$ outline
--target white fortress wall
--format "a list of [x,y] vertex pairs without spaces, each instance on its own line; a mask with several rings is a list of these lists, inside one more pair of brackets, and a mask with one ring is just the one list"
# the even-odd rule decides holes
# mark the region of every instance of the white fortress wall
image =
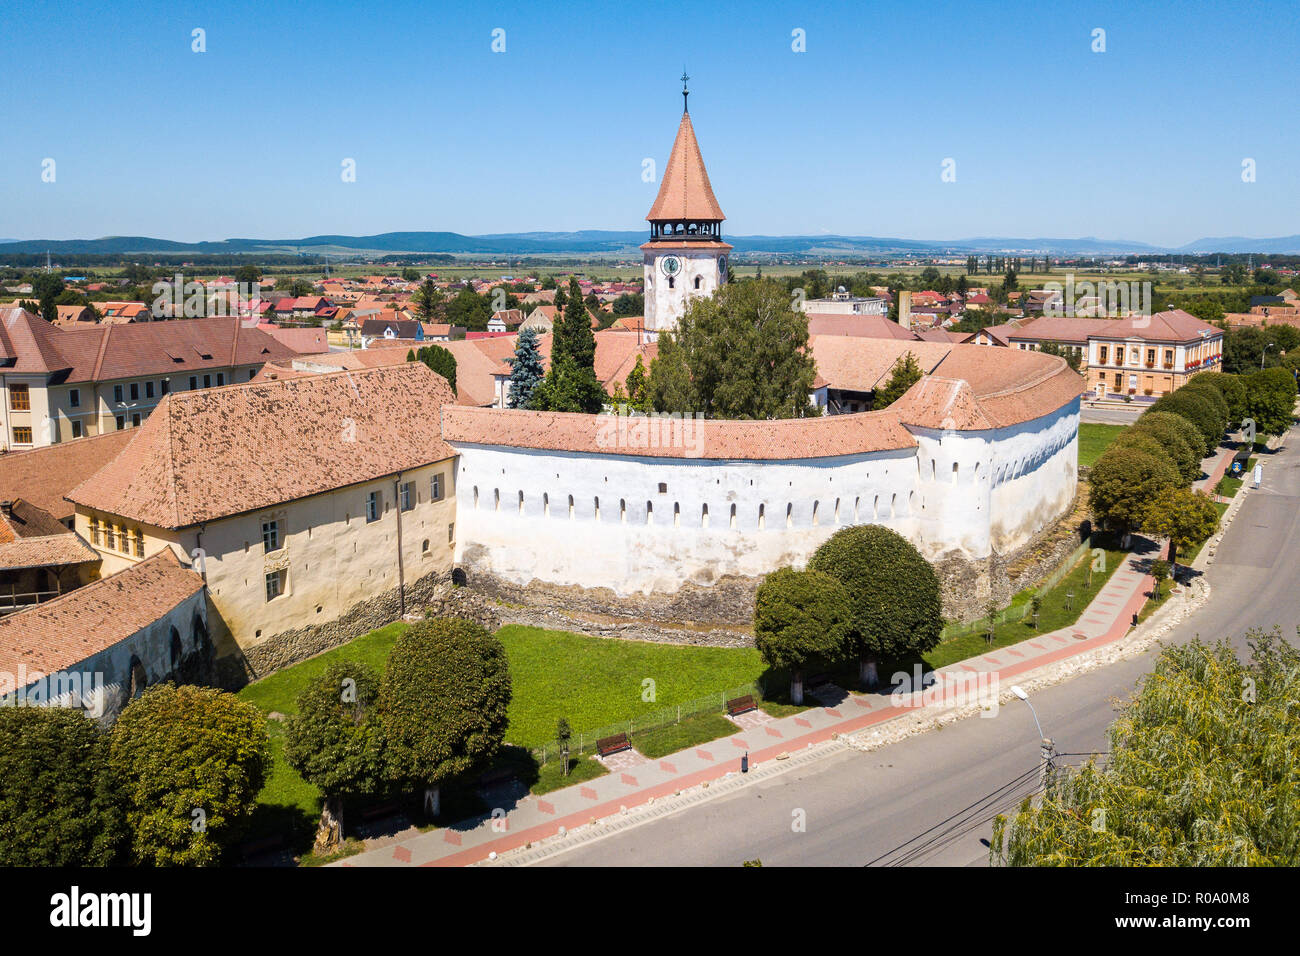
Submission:
[[1078,466],[1078,428],[1080,417],[1080,398],[1076,397],[1053,413],[994,432],[992,467],[993,485],[990,506],[991,546],[1000,553],[1010,552],[1024,544],[1036,533],[1061,516],[1073,503],[1077,488]]
[[839,527],[857,523],[879,523],[915,540],[920,523],[915,448],[830,458],[765,461],[667,458],[601,453],[560,452],[456,442],[460,457],[457,487],[458,563],[521,585],[536,579],[556,584],[612,588],[617,594],[672,592],[688,581],[706,585],[725,575],[759,576],[787,563],[802,567],[817,547]]

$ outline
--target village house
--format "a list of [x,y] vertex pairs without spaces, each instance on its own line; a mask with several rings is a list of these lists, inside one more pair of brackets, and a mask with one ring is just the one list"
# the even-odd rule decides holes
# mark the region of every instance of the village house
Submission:
[[0,310],[0,416],[3,427],[0,449],[32,448],[140,426],[159,402],[170,392],[201,390],[250,380],[266,362],[287,359],[299,353],[267,334],[232,317],[115,325],[98,323],[88,328],[60,328],[20,309]]
[[75,507],[76,532],[100,555],[104,575],[127,569],[169,549],[203,576],[208,600],[207,624],[215,644],[216,669],[223,683],[235,683],[331,645],[345,628],[349,637],[399,616],[407,599],[449,575],[456,541],[453,451],[440,437],[440,408],[454,401],[445,380],[419,362],[396,366],[257,382],[209,392],[177,392],[168,396],[118,457],[67,494]]

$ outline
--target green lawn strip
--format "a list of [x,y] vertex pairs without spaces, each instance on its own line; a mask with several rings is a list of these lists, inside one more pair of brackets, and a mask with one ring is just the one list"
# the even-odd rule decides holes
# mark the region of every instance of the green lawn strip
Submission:
[[562,775],[562,763],[559,759],[549,760],[545,766],[537,768],[537,779],[530,786],[531,794],[542,795],[606,775],[610,771],[592,757],[583,755],[569,757],[570,768],[568,776]]
[[1091,423],[1080,423],[1078,431],[1078,463],[1080,467],[1091,467],[1106,448],[1128,426]]
[[684,719],[680,723],[645,732],[631,735],[631,743],[636,750],[648,758],[659,758],[681,750],[739,732],[739,727],[720,714],[701,714],[691,718]]
[[757,680],[766,670],[759,653],[753,648],[711,648],[608,639],[518,625],[506,625],[496,633],[508,652],[512,679],[512,695],[506,739],[517,746],[532,747],[554,743],[557,721],[564,717],[573,731],[572,750],[577,753],[580,739],[588,746],[595,732],[627,720],[648,719],[678,706],[692,704],[712,694],[719,694],[718,711],[722,709],[721,695]]
[[[1130,553],[1108,547],[1105,551],[1105,570],[1091,572],[1091,587],[1084,587],[1094,556],[1088,552],[1055,587],[1043,595],[1039,616],[1039,625],[1034,629],[1032,613],[1019,620],[996,625],[992,643],[986,640],[987,631],[979,631],[943,642],[923,656],[926,667],[935,669],[986,653],[995,648],[1013,645],[1074,624],[1117,568],[1130,557]],[[1066,610],[1067,596],[1072,590],[1074,594],[1072,609]],[[882,673],[882,680],[889,675]]]
[[1220,496],[1230,498],[1235,496],[1254,469],[1257,459],[1252,456],[1248,462],[1241,477],[1235,477],[1230,474],[1225,474],[1214,488],[1214,493]]

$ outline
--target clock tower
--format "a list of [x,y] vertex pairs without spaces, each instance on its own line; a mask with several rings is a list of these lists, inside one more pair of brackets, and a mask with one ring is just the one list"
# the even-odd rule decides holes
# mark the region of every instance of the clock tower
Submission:
[[683,74],[684,111],[655,202],[646,217],[651,226],[650,240],[642,245],[644,270],[645,328],[648,338],[654,340],[661,331],[675,329],[691,297],[710,297],[728,278],[728,257],[733,247],[721,240],[721,225],[725,218],[713,194],[686,104],[689,91],[684,87],[688,78]]

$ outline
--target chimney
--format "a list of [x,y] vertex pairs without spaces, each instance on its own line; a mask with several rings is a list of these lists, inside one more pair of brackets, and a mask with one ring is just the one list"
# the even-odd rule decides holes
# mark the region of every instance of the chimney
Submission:
[[900,291],[899,296],[898,322],[901,327],[908,329],[912,328],[911,305],[911,295],[910,291]]

